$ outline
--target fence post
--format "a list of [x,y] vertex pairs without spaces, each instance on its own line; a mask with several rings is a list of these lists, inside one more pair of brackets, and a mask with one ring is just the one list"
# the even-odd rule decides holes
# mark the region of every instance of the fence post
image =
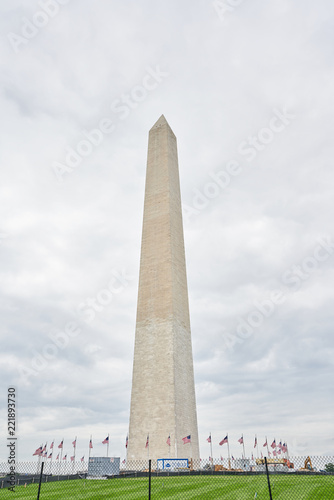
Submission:
[[151,459],[149,459],[149,497],[148,495],[149,500],[151,500]]
[[40,496],[40,491],[41,487],[42,477],[44,465],[44,461],[42,461],[41,468],[39,483],[38,493],[37,496],[37,500],[39,500]]
[[270,483],[269,472],[267,462],[267,457],[264,458],[265,462],[266,472],[267,476],[269,492],[270,500],[272,500],[271,486]]

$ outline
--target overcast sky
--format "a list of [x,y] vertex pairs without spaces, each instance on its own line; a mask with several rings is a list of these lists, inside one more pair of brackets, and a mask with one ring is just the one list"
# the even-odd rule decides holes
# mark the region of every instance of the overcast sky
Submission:
[[242,454],[238,440],[243,432],[248,455],[252,453],[255,433],[261,446],[266,438],[287,441],[292,455],[334,454],[333,416],[334,214],[333,164],[334,6],[332,0],[286,0],[212,1],[110,0],[52,0],[1,1],[1,210],[0,233],[1,272],[0,291],[1,325],[0,369],[2,413],[0,459],[6,460],[6,397],[8,385],[17,387],[19,460],[29,460],[39,444],[65,438],[64,451],[70,454],[73,437],[78,436],[78,455],[88,456],[88,440],[92,433],[95,456],[106,452],[101,442],[110,433],[110,454],[124,458],[129,415],[148,133],[163,112],[178,140],[187,268],[201,456],[209,456],[208,434],[212,432],[215,457],[228,451],[217,444],[229,432],[232,454]]

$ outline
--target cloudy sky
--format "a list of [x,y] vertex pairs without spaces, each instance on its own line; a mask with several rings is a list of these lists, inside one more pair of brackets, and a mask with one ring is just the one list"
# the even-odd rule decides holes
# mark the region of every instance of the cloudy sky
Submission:
[[251,453],[256,432],[262,445],[265,436],[288,441],[291,455],[334,454],[333,413],[334,230],[333,147],[333,45],[334,3],[330,0],[209,1],[89,0],[13,0],[1,2],[1,211],[0,234],[1,271],[0,292],[1,324],[0,370],[2,411],[0,460],[6,460],[6,397],[8,385],[17,387],[19,460],[28,460],[42,442],[65,439],[65,452],[71,453],[71,441],[78,436],[78,454],[88,456],[88,439],[92,433],[95,456],[105,452],[101,441],[110,433],[110,453],[124,458],[129,414],[148,132],[163,112],[178,139],[179,157],[201,456],[209,456],[208,434],[212,432],[215,456],[227,452],[216,444],[229,432],[232,454],[240,455],[239,437],[244,434],[247,454]]

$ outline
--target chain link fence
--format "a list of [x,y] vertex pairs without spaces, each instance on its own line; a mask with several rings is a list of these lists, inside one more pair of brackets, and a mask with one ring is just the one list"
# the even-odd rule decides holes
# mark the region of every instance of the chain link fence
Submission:
[[129,500],[150,499],[202,499],[208,500],[221,499],[246,500],[250,499],[299,500],[334,500],[334,457],[304,457],[264,459],[208,460],[199,461],[166,459],[151,461],[121,463],[119,458],[93,458],[87,463],[61,463],[57,462],[17,463],[15,474],[11,474],[8,463],[0,464],[0,499],[14,498],[31,500],[40,499],[104,499],[108,498]]

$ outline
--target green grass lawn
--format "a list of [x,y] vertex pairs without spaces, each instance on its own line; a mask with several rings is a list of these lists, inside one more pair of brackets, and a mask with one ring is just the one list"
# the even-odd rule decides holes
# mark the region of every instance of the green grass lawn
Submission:
[[[152,477],[152,500],[169,499],[199,499],[212,500],[225,499],[238,500],[269,499],[268,489],[266,476],[217,476],[208,476]],[[42,483],[40,500],[46,499],[50,500],[77,499],[120,499],[139,500],[148,498],[148,478],[138,478],[134,479],[88,480],[78,480]],[[334,500],[334,476],[303,476],[284,475],[271,477],[273,500]],[[37,498],[38,485],[21,486],[17,487],[14,494],[5,489],[0,489],[0,499],[31,500]]]

